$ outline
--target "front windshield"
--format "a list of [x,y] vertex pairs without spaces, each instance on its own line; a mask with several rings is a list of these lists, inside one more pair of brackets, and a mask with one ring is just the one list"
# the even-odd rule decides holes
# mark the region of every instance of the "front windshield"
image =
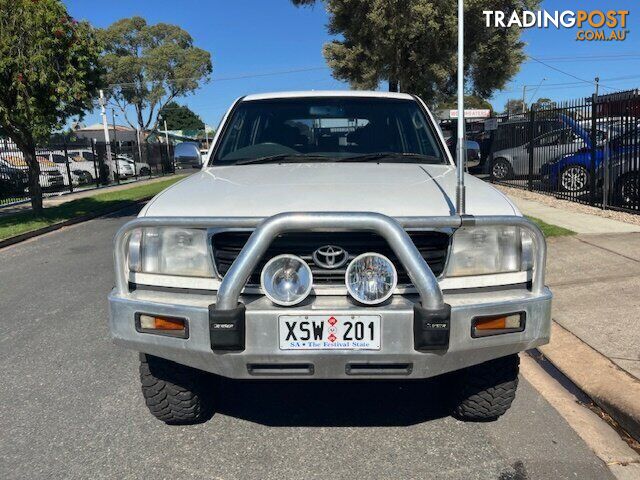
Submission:
[[330,98],[314,97],[310,98],[259,100],[241,102],[236,108],[222,134],[220,146],[212,157],[211,165],[222,165],[277,162],[295,162],[362,161],[446,164],[447,160],[436,139],[435,129],[414,100],[373,98],[336,97]]

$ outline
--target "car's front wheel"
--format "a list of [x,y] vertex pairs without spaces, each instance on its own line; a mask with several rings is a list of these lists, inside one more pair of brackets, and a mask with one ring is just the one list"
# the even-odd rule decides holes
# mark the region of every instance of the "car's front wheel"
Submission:
[[506,180],[512,177],[513,173],[512,167],[510,163],[506,159],[502,158],[497,158],[492,162],[491,169],[491,175],[493,179],[501,181],[502,180]]
[[638,208],[640,205],[640,173],[636,172],[631,172],[623,175],[617,180],[614,189],[614,200],[615,206],[631,208]]
[[577,193],[586,191],[589,187],[589,181],[590,179],[589,172],[585,166],[579,165],[570,165],[563,168],[560,174],[559,186],[562,191],[567,192]]
[[496,359],[455,372],[452,379],[453,395],[453,412],[456,417],[462,420],[473,421],[489,421],[494,420],[503,415],[510,407],[515,397],[518,383],[519,358],[517,354]]
[[142,392],[147,406],[152,415],[166,423],[175,425],[199,423],[207,420],[213,415],[212,377],[205,372],[154,356],[140,354],[140,376],[142,387]]

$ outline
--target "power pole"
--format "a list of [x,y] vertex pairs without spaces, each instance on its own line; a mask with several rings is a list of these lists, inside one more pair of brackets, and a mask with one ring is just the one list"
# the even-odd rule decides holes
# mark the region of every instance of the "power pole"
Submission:
[[599,83],[600,79],[599,77],[595,77],[595,96],[598,97],[599,91]]
[[466,154],[465,127],[464,106],[464,0],[458,0],[458,70],[457,74],[458,88],[457,97],[458,95],[457,144],[457,173],[456,204],[456,211],[458,215],[465,215],[465,202],[466,198],[464,181]]
[[523,89],[522,106],[522,112],[523,114],[526,113],[526,85],[523,85]]
[[99,101],[101,108],[101,113],[104,133],[106,150],[106,157],[108,162],[111,162],[112,157],[109,132],[107,116],[106,111],[106,100],[104,96],[103,89],[98,92],[100,96]]

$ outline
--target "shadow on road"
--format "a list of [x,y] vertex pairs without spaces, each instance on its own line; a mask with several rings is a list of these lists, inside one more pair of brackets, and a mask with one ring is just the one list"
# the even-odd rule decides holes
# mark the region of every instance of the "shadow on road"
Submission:
[[334,427],[357,426],[408,426],[448,416],[446,397],[440,393],[447,390],[441,386],[442,379],[426,381],[356,381],[343,382],[335,381],[271,381],[267,382],[220,379],[217,412],[226,415],[270,426],[325,426]]

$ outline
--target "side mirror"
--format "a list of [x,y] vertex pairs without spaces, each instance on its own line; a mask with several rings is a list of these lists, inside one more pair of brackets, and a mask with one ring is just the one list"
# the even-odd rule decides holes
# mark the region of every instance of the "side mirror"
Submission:
[[184,168],[188,167],[195,168],[200,168],[202,165],[202,158],[198,144],[193,142],[184,142],[176,145],[174,149],[174,159],[176,166]]

